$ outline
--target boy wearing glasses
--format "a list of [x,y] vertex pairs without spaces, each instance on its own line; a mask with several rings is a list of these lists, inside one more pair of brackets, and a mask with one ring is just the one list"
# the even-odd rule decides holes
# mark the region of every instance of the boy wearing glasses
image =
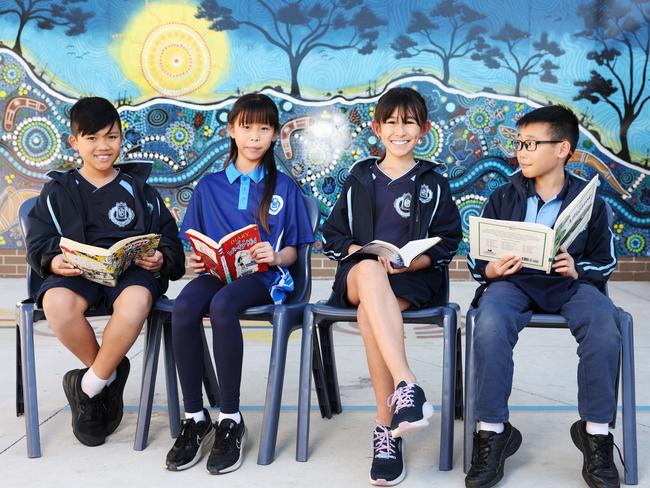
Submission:
[[[508,399],[511,392],[513,372],[513,350],[520,332],[528,322],[533,312],[559,313],[567,319],[571,332],[578,343],[578,410],[580,418],[570,428],[571,438],[583,455],[582,476],[590,487],[619,487],[619,477],[613,458],[613,437],[607,425],[616,415],[616,384],[619,351],[621,342],[616,307],[601,291],[616,266],[613,242],[604,201],[597,196],[588,226],[567,249],[561,248],[554,261],[552,274],[523,267],[519,256],[507,256],[497,261],[487,262],[468,258],[468,265],[473,276],[480,284],[473,305],[478,307],[474,337],[477,386],[476,412],[478,421],[473,443],[472,465],[465,480],[466,487],[492,487],[503,477],[504,461],[518,450],[522,440],[521,433],[508,422]],[[552,227],[558,215],[588,183],[565,171],[564,166],[575,150],[579,137],[578,120],[571,111],[561,106],[548,106],[529,112],[517,122],[519,132],[515,147],[521,171],[512,175],[510,182],[498,188],[485,205],[482,216],[487,218],[541,223]]]

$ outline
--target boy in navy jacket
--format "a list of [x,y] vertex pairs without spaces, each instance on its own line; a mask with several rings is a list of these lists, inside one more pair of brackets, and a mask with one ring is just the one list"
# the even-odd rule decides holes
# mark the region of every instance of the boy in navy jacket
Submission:
[[[63,377],[63,387],[71,407],[73,432],[82,443],[92,446],[101,444],[119,426],[123,411],[122,395],[129,371],[129,361],[125,356],[138,335],[154,301],[166,290],[169,279],[179,279],[184,273],[184,255],[176,224],[157,191],[146,183],[152,165],[144,163],[112,166],[119,156],[122,138],[121,124],[118,112],[106,99],[92,97],[79,100],[72,108],[70,114],[72,135],[69,142],[83,159],[83,167],[63,172],[49,172],[51,180],[45,185],[34,208],[28,215],[29,231],[26,240],[28,261],[33,270],[40,274],[44,280],[34,299],[43,307],[49,326],[60,340],[87,368],[68,371]],[[81,242],[106,248],[121,239],[149,233],[162,234],[156,254],[136,260],[120,277],[116,287],[107,287],[82,278],[81,271],[65,261],[58,245],[62,236]],[[101,347],[97,342],[94,331],[83,314],[90,306],[112,315],[103,333]]]
[[[583,455],[583,477],[590,487],[619,487],[619,477],[613,458],[613,437],[607,426],[616,414],[616,381],[621,340],[616,307],[603,292],[604,285],[616,266],[612,233],[609,228],[605,203],[597,195],[588,226],[567,249],[562,248],[555,258],[551,274],[523,268],[519,257],[510,255],[492,263],[468,258],[468,265],[474,278],[481,283],[474,301],[478,309],[474,334],[477,387],[476,411],[478,423],[473,445],[472,466],[466,478],[466,487],[491,487],[502,478],[505,459],[516,452],[522,441],[521,433],[508,422],[508,399],[512,388],[513,352],[519,333],[528,322],[533,312],[558,313],[566,317],[570,329],[578,344],[578,407],[580,419],[570,429],[572,439]],[[562,106],[548,106],[533,111],[518,120],[519,133],[515,145],[521,171],[513,175],[510,181],[491,194],[482,214],[487,218],[541,223],[552,227],[558,215],[586,185],[585,181],[566,172],[564,166],[576,148],[579,136],[578,121],[572,112]]]

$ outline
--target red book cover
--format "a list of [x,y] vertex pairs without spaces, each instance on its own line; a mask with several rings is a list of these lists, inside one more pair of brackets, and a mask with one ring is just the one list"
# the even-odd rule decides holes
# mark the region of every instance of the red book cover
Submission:
[[229,283],[238,278],[259,271],[263,272],[269,268],[266,264],[257,264],[249,251],[252,246],[261,241],[259,230],[255,223],[235,231],[225,236],[218,242],[203,234],[193,229],[186,230],[186,235],[195,253],[200,256],[205,266],[206,271],[220,279],[225,283]]

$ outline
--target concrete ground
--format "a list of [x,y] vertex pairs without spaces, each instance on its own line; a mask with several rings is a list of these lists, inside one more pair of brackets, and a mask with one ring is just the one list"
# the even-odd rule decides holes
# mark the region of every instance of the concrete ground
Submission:
[[[339,324],[335,337],[337,360],[344,413],[328,421],[320,418],[314,393],[312,397],[310,456],[308,463],[295,462],[295,444],[298,362],[300,348],[299,331],[291,337],[275,461],[270,466],[257,466],[256,461],[271,338],[269,325],[258,323],[244,323],[245,352],[241,407],[250,432],[242,469],[216,479],[207,473],[202,462],[186,472],[170,473],[163,469],[165,455],[173,443],[168,428],[163,364],[160,364],[148,448],[140,453],[132,450],[142,367],[142,336],[130,351],[131,375],[125,389],[125,420],[104,446],[87,448],[74,439],[70,426],[70,413],[61,385],[62,374],[81,365],[50,335],[45,322],[37,325],[36,345],[38,393],[43,457],[27,459],[23,417],[16,418],[14,409],[15,373],[15,350],[14,303],[24,297],[25,282],[18,279],[1,279],[0,288],[0,389],[6,393],[0,397],[0,487],[65,487],[74,486],[113,487],[119,484],[148,487],[207,486],[214,483],[224,487],[255,486],[300,486],[321,487],[367,486],[371,454],[371,433],[374,417],[373,397],[361,340],[353,324]],[[511,422],[522,431],[524,441],[518,453],[507,461],[505,478],[499,486],[574,487],[586,486],[581,477],[581,456],[570,440],[569,427],[577,419],[575,343],[567,330],[525,330],[515,351],[516,372],[511,400]],[[612,299],[634,315],[639,463],[639,486],[650,486],[650,330],[646,325],[650,303],[650,283],[614,282],[609,286]],[[462,454],[462,420],[455,423],[454,470],[445,472],[438,471],[439,416],[435,416],[431,427],[406,439],[407,477],[402,487],[463,487]],[[439,406],[442,357],[440,329],[406,327],[406,341],[411,365],[431,402]],[[472,282],[452,282],[452,300],[459,303],[464,316],[475,286]],[[315,281],[312,299],[326,298],[329,292],[329,281]],[[168,295],[174,297],[186,282],[174,283]],[[620,416],[614,439],[621,445]],[[101,333],[104,321],[97,319],[91,323]]]

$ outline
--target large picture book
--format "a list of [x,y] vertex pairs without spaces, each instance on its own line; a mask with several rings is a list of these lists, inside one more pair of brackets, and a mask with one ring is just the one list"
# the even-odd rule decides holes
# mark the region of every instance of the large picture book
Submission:
[[587,185],[558,216],[553,228],[537,223],[490,219],[470,216],[470,256],[474,259],[493,261],[505,256],[519,256],[524,267],[540,270],[550,273],[554,258],[562,246],[568,248],[578,235],[587,228],[591,216],[598,183],[597,174]]
[[107,249],[78,242],[62,236],[59,245],[65,260],[69,263],[83,271],[83,277],[91,281],[107,286],[115,287],[122,272],[130,266],[135,259],[145,255],[152,255],[157,248],[160,240],[160,234],[146,234],[123,239],[117,242]]
[[354,252],[349,254],[342,259],[345,260],[361,254],[368,254],[386,258],[394,268],[401,268],[410,266],[411,262],[420,255],[435,245],[441,240],[439,236],[410,241],[401,248],[382,240],[374,240]]
[[228,234],[217,242],[196,230],[188,229],[185,233],[196,255],[200,256],[205,267],[205,271],[219,278],[223,283],[229,283],[240,277],[256,272],[266,271],[269,267],[264,263],[260,264],[256,263],[250,251],[251,247],[262,240],[257,224],[251,224]]

